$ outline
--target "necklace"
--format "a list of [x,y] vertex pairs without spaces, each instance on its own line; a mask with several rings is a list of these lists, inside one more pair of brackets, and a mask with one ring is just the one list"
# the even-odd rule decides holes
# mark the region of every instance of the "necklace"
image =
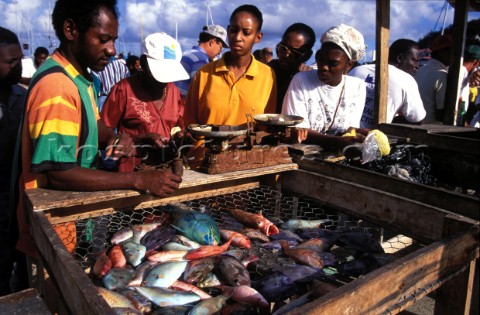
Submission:
[[337,104],[335,107],[335,111],[333,114],[332,120],[331,120],[329,124],[327,121],[327,112],[328,108],[326,104],[324,106],[325,123],[324,127],[324,131],[325,135],[330,129],[335,121],[335,119],[337,116],[338,109],[342,100],[345,90],[346,78],[343,78],[343,82],[342,89],[340,92],[340,94],[338,97]]
[[[346,78],[344,78],[342,88],[335,108],[334,114],[330,123],[328,125],[325,119],[325,135],[329,131],[331,127],[334,123],[338,110],[340,104],[345,90]],[[327,111],[327,107],[325,104],[325,114]]]
[[166,85],[163,89],[162,95],[160,99],[158,101],[154,101],[155,104],[160,112],[161,108],[162,110],[166,97],[166,93],[167,87]]

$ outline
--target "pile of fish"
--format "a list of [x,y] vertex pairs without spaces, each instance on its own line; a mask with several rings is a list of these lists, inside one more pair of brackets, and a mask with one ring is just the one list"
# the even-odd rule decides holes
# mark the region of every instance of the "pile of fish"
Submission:
[[[266,218],[261,214],[256,214],[238,209],[222,209],[222,222],[218,223],[209,214],[195,211],[183,205],[169,205],[160,209],[168,214],[169,219],[164,222],[140,224],[123,228],[115,232],[110,239],[111,246],[98,256],[91,269],[90,275],[100,294],[117,314],[282,314],[324,295],[347,281],[388,263],[390,259],[379,243],[366,233],[352,230],[327,230],[321,226],[328,220],[290,220],[283,222],[276,218]],[[277,263],[268,263],[269,259]]]
[[345,159],[338,163],[354,166],[392,176],[418,183],[434,186],[438,186],[438,181],[432,173],[432,163],[431,158],[428,153],[428,146],[424,145],[410,145],[401,144],[392,146],[390,154],[379,159],[363,164],[357,161]]

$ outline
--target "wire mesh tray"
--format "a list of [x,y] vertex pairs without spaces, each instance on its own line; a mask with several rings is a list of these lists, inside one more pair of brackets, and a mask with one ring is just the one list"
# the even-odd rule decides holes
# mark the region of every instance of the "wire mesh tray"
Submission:
[[[358,231],[369,235],[376,240],[381,242],[386,252],[394,258],[400,254],[412,244],[421,245],[393,232],[385,232],[383,228],[354,217],[342,213],[316,201],[286,192],[281,193],[267,186],[262,186],[253,189],[183,202],[186,205],[195,210],[207,213],[213,217],[220,228],[227,228],[240,231],[242,225],[226,214],[226,209],[242,209],[249,212],[260,213],[273,221],[293,219],[324,220],[323,228],[334,231]],[[161,222],[167,219],[167,215],[159,209],[150,207],[131,211],[120,211],[86,219],[80,219],[75,222],[76,230],[76,235],[66,238],[76,243],[73,255],[74,259],[81,265],[82,269],[87,271],[92,265],[98,254],[111,246],[109,240],[114,233],[123,227],[150,222]],[[254,242],[252,248],[246,251],[246,255],[254,255],[259,257],[259,261],[255,263],[255,273],[258,278],[274,266],[295,265],[294,261],[283,255],[281,251],[274,251],[265,249]],[[335,246],[332,250],[340,263],[355,253]],[[68,231],[68,223],[53,225],[58,230]],[[355,278],[340,278],[336,279],[342,282],[349,282]],[[390,240],[382,242],[386,237]]]

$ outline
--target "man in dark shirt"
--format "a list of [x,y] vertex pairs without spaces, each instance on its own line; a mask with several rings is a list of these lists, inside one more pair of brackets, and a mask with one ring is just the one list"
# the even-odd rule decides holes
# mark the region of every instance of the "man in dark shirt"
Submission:
[[21,60],[23,55],[18,38],[14,33],[7,29],[0,27],[0,149],[0,249],[0,296],[12,293],[10,287],[10,277],[12,273],[13,265],[13,255],[16,239],[11,232],[10,227],[17,226],[11,222],[11,218],[16,218],[9,212],[9,201],[11,172],[15,145],[22,114],[25,95],[25,89],[17,84],[20,80],[22,71],[22,65]]

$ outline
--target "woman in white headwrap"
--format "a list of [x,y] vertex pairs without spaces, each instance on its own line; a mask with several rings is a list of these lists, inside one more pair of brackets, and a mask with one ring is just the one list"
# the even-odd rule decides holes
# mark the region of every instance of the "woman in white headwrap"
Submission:
[[297,73],[292,80],[284,98],[282,112],[284,114],[301,116],[305,120],[297,127],[308,129],[308,135],[305,142],[319,144],[325,146],[342,148],[353,143],[362,142],[365,137],[360,134],[344,137],[339,137],[352,128],[359,128],[366,97],[366,85],[361,79],[345,75],[352,67],[354,63],[362,59],[365,54],[365,46],[362,34],[352,27],[341,24],[324,33],[321,38],[322,48],[317,51],[315,57],[318,70]]

